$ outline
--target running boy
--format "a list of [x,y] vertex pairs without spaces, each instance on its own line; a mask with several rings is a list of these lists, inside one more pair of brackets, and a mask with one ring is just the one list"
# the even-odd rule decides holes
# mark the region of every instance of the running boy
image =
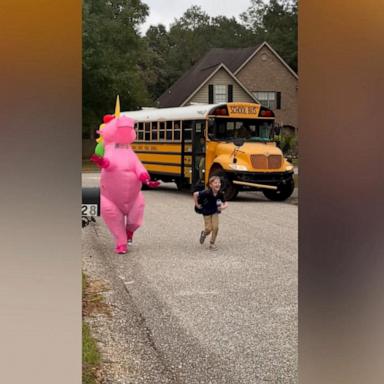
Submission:
[[221,182],[219,176],[210,176],[208,183],[208,187],[206,190],[194,192],[193,197],[196,207],[201,210],[204,220],[205,229],[201,232],[200,239],[200,243],[203,244],[207,236],[212,232],[211,236],[209,250],[217,250],[215,243],[218,231],[218,225],[219,223],[218,214],[228,206],[228,202],[225,202],[224,195],[220,190],[221,186]]

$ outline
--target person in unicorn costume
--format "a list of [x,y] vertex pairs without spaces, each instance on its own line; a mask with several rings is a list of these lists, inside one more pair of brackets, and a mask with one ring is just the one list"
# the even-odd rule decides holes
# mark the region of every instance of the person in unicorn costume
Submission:
[[130,144],[137,138],[134,128],[134,120],[126,116],[120,114],[119,100],[117,97],[115,115],[105,115],[104,122],[98,132],[102,139],[98,141],[98,150],[90,159],[101,168],[100,183],[100,194],[101,216],[115,239],[115,252],[121,254],[127,253],[128,244],[132,242],[133,234],[142,224],[145,203],[141,189],[143,183],[152,188],[156,188],[160,182],[151,181],[148,173],[132,149]]

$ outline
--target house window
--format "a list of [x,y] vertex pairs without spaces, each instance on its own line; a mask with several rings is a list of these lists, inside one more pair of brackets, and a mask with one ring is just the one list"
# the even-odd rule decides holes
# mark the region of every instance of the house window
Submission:
[[216,103],[227,102],[228,100],[227,87],[228,89],[227,85],[214,85],[214,103]]
[[258,101],[264,106],[271,109],[280,109],[281,107],[281,93],[279,92],[263,91],[255,91],[257,92],[253,92],[253,94]]

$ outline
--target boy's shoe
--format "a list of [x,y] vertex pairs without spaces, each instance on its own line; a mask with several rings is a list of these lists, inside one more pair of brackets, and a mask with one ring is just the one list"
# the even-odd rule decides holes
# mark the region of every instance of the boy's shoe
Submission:
[[200,244],[203,244],[207,235],[206,236],[205,231],[202,231],[200,237]]
[[211,243],[209,247],[209,250],[213,251],[217,251],[218,249],[218,247],[214,244]]

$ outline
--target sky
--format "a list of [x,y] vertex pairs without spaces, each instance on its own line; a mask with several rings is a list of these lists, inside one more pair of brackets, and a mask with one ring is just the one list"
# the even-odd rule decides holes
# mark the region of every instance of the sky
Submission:
[[174,22],[175,18],[180,18],[188,8],[194,5],[200,6],[209,16],[214,17],[220,15],[228,17],[235,17],[239,20],[238,16],[245,11],[251,4],[251,0],[143,0],[141,1],[149,6],[149,15],[146,20],[145,24],[141,27],[141,30],[144,34],[150,25],[156,25],[160,23],[166,26],[167,30],[169,29],[169,25]]

